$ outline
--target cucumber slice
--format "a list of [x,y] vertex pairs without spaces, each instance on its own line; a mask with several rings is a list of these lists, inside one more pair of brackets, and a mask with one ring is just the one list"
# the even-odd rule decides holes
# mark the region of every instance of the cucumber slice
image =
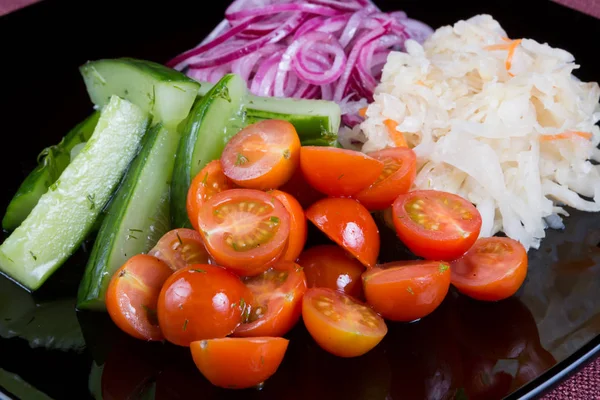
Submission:
[[228,74],[223,77],[206,95],[196,101],[188,118],[179,143],[171,189],[171,218],[173,227],[191,227],[186,210],[186,202],[187,194],[191,181],[195,176],[207,163],[220,157],[226,142],[242,128],[244,124],[242,106],[247,94],[246,84],[238,75]]
[[0,247],[0,270],[30,290],[37,290],[46,280],[76,249],[89,232],[139,148],[141,140],[148,123],[148,117],[140,108],[123,99],[113,96],[102,112],[93,134],[80,154],[68,165],[59,178],[42,197],[26,219],[4,242]]
[[108,211],[97,236],[82,280],[79,287],[77,308],[84,309],[105,310],[105,293],[112,275],[129,257],[149,251],[158,240],[169,228],[169,191],[176,151],[179,137],[177,131],[168,131],[159,124],[154,126],[144,137],[141,151],[134,160],[108,208]]
[[2,228],[9,231],[16,229],[25,219],[51,184],[55,182],[73,157],[72,151],[85,143],[91,136],[97,123],[100,113],[97,111],[76,126],[63,138],[59,144],[51,146],[43,150],[38,157],[38,165],[25,179],[10,202],[2,221]]
[[[333,101],[267,97],[260,97],[249,94],[243,108],[246,115],[246,124],[251,124],[266,119],[278,119],[285,120],[293,124],[300,138],[302,145],[312,145],[335,146],[341,121],[341,110],[338,104]],[[202,82],[198,94],[199,98],[205,96],[214,85],[207,82]]]
[[156,63],[129,58],[121,58],[117,59],[106,59],[89,62],[80,67],[80,71],[84,79],[88,92],[93,103],[100,106],[106,104],[112,95],[116,95],[133,103],[153,116],[153,122],[162,122],[167,129],[175,129],[178,123],[186,118],[200,88],[200,84],[192,79],[177,71]]
[[341,108],[334,102],[323,100],[310,100],[287,98],[270,98],[254,96],[249,96],[248,100],[244,107],[247,125],[266,119],[279,119],[288,121],[295,127],[301,140],[302,145],[315,145],[332,146],[336,142],[341,118]]

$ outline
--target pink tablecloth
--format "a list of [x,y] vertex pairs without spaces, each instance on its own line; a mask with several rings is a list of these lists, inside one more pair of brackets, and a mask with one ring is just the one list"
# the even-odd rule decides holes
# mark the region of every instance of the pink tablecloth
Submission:
[[[551,392],[544,396],[542,400],[600,400],[600,358],[598,358],[582,370],[559,386]],[[600,18],[600,0],[554,0],[555,2],[569,6],[587,14]],[[0,16],[36,2],[41,0],[0,0]]]

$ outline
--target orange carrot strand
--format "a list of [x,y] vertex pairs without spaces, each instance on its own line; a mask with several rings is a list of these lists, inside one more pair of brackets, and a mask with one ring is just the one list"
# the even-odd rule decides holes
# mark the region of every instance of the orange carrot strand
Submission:
[[368,107],[364,107],[360,109],[359,109],[358,113],[361,117],[365,118],[366,116],[366,112]]
[[385,119],[384,123],[396,147],[409,147],[405,139],[403,134],[396,129],[398,125],[396,121],[389,119]]
[[510,44],[510,48],[508,49],[508,53],[507,58],[505,62],[505,66],[507,71],[511,71],[510,70],[512,66],[512,59],[514,55],[516,49],[522,41],[523,40],[519,39],[514,41]]
[[544,135],[540,136],[540,140],[545,141],[562,140],[567,139],[571,139],[577,136],[584,139],[589,140],[593,137],[592,133],[587,132],[575,131],[568,131],[557,134],[551,135]]

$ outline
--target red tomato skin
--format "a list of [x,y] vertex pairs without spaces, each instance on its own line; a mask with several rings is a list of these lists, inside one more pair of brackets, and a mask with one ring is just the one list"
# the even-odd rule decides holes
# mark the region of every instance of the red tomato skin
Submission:
[[308,287],[324,287],[341,291],[349,295],[358,299],[364,299],[361,276],[364,271],[364,266],[357,260],[337,245],[318,245],[310,248],[304,251],[299,257],[298,262],[305,272]]
[[158,321],[165,338],[176,345],[188,346],[192,341],[224,337],[232,333],[242,321],[242,316],[244,312],[244,304],[252,302],[252,294],[234,274],[218,266],[200,264],[187,267],[177,271],[165,282],[159,296],[158,303]]
[[205,264],[209,262],[209,255],[205,248],[200,234],[196,230],[185,228],[177,228],[165,233],[147,254],[157,258],[164,262],[174,271],[193,264]]
[[[489,238],[480,238],[463,257],[456,260],[452,263],[452,284],[462,293],[477,300],[486,301],[498,301],[506,299],[514,295],[522,285],[526,278],[528,267],[528,262],[527,253],[524,247],[518,242],[512,239],[503,237],[491,237]],[[512,251],[511,257],[515,257],[515,265],[508,271],[498,271],[497,278],[488,282],[482,282],[476,276],[483,266],[483,260],[478,260],[476,254],[481,247],[491,243],[499,243],[510,247]],[[488,265],[491,270],[500,265],[500,260],[492,260],[492,265]],[[473,278],[468,277],[472,272]]]
[[367,209],[355,200],[346,198],[327,198],[315,202],[306,212],[306,217],[331,239],[354,256],[364,265],[368,268],[373,267],[376,263],[380,248],[380,240],[378,227]]
[[290,180],[278,189],[293,196],[301,205],[303,209],[306,209],[314,203],[319,200],[326,197],[325,194],[318,191],[307,182],[300,168],[297,168]]
[[[279,288],[272,293],[274,298],[267,301],[268,310],[266,314],[262,317],[253,322],[243,323],[237,328],[233,334],[236,337],[259,337],[264,336],[277,337],[281,337],[288,333],[297,323],[300,318],[302,310],[302,299],[307,289],[306,277],[302,268],[298,265],[292,262],[286,261],[280,261],[273,266],[273,270],[285,272],[289,273],[288,280]],[[255,301],[260,299],[261,294],[250,289],[253,293]]]
[[367,154],[370,156],[383,162],[384,164],[384,170],[383,174],[388,166],[388,159],[397,159],[401,160],[401,164],[399,168],[381,181],[377,181],[367,188],[362,190],[354,196],[358,201],[371,211],[378,211],[383,210],[391,206],[398,195],[406,193],[410,190],[416,175],[416,155],[412,149],[404,148],[390,148]]
[[302,146],[300,153],[300,167],[307,182],[317,190],[330,196],[351,196],[368,187],[377,179],[383,169],[383,163],[361,152],[337,148],[316,146]]
[[[404,322],[411,322],[422,318],[432,313],[444,301],[450,286],[450,268],[448,264],[435,261],[407,261],[403,262],[394,262],[381,265],[365,272],[362,277],[365,295],[368,304],[383,317],[388,320]],[[379,282],[374,279],[379,274]],[[411,275],[411,271],[415,271],[415,275]]]
[[163,335],[160,329],[156,324],[156,318],[152,317],[156,310],[160,289],[164,283],[172,275],[172,270],[162,261],[149,255],[138,254],[126,261],[113,275],[107,289],[105,301],[108,314],[116,325],[123,331],[135,338],[145,340],[163,340]]
[[[459,196],[449,193],[430,190],[418,190],[409,192],[404,195],[400,195],[394,202],[392,207],[393,221],[397,234],[400,239],[415,255],[432,260],[443,260],[450,261],[460,257],[474,244],[478,237],[480,232],[482,222],[481,217],[478,211],[471,203]],[[415,223],[409,217],[404,210],[404,207],[407,202],[419,196],[437,196],[439,193],[462,202],[468,207],[473,216],[472,223],[473,227],[463,235],[452,237],[439,232],[424,231]]]
[[[342,292],[326,288],[312,288],[307,290],[302,303],[302,317],[306,328],[317,344],[326,351],[339,357],[356,357],[365,354],[379,344],[388,331],[383,319],[365,304],[354,299]],[[347,315],[341,315],[342,322],[335,322],[318,310],[313,304],[313,300],[319,296],[324,296],[332,300],[333,308],[340,307],[340,298],[365,309],[375,321],[377,328],[370,331],[357,321],[351,321],[351,327],[342,325],[344,317],[351,318]]]
[[221,165],[220,160],[213,160],[206,165],[192,180],[188,192],[186,200],[186,209],[188,214],[188,218],[193,228],[199,232],[198,219],[198,215],[199,211],[210,197],[219,192],[235,188],[237,186],[224,175]]
[[274,190],[268,192],[281,202],[290,215],[290,234],[288,240],[287,247],[281,258],[283,260],[295,262],[304,248],[307,239],[308,227],[307,220],[303,209],[300,203],[291,195],[280,190]]
[[[286,183],[291,177],[299,165],[300,159],[299,155],[301,146],[300,140],[295,128],[290,122],[284,120],[270,119],[260,121],[247,126],[240,131],[229,140],[224,149],[220,159],[223,172],[230,180],[241,187],[260,190],[276,189]],[[246,157],[246,162],[241,163],[239,158],[242,154],[244,148],[251,148],[250,152],[260,154],[259,159],[251,162]]]
[[193,360],[200,372],[215,386],[228,389],[244,389],[254,387],[265,381],[275,373],[283,360],[289,341],[283,338],[273,337],[258,337],[254,338],[225,338],[192,342],[190,347]]

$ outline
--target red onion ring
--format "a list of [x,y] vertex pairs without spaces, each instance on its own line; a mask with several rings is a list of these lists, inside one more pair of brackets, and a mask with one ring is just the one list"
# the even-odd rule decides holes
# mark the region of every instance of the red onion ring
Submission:
[[342,107],[344,123],[353,125],[363,120],[355,114],[373,95],[389,53],[394,50],[404,50],[404,43],[409,37],[422,43],[434,30],[419,21],[410,19],[403,11],[383,13],[369,0],[235,0],[226,10],[225,19],[197,46],[170,60],[167,65],[180,70],[187,69],[187,74],[197,80],[214,82],[227,73],[235,73],[245,80],[251,92],[258,95],[283,97],[318,98],[336,101]]
[[283,12],[290,11],[294,11],[320,15],[325,16],[333,16],[339,14],[341,11],[328,7],[319,5],[303,3],[283,3],[285,4],[271,5],[262,8],[246,9],[241,11],[233,12],[226,10],[225,15],[229,21],[252,17],[277,14]]

